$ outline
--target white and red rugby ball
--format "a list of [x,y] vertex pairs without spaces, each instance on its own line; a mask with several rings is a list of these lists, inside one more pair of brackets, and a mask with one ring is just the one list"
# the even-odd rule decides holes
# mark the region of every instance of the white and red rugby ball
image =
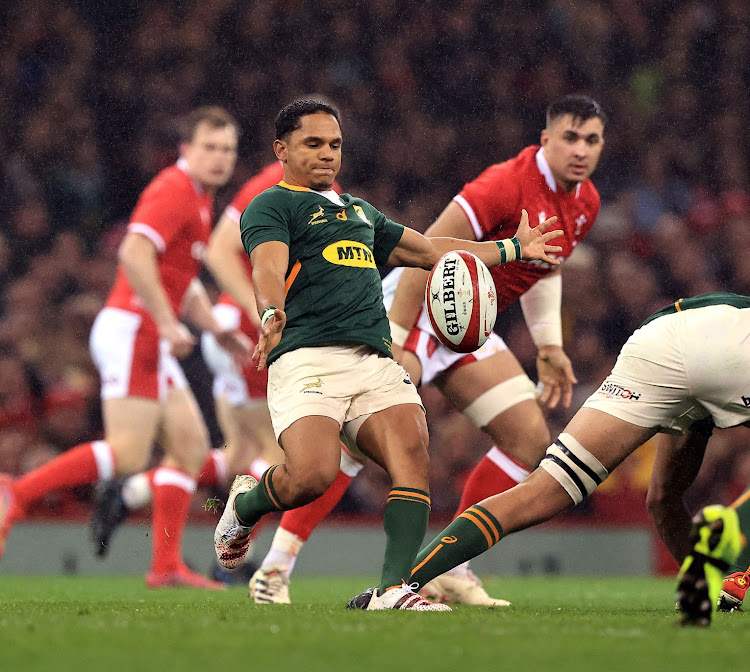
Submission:
[[465,353],[473,352],[483,345],[492,332],[497,316],[497,297],[495,285],[489,271],[482,261],[469,252],[461,250],[450,252],[441,257],[430,273],[426,288],[425,301],[430,322],[436,336],[445,346],[454,351]]

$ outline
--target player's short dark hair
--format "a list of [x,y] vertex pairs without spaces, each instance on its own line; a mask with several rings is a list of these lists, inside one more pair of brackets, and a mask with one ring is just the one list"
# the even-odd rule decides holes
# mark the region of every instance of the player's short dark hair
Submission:
[[310,114],[323,113],[333,116],[340,125],[340,119],[338,110],[331,105],[320,100],[306,99],[294,101],[280,110],[276,117],[275,121],[276,139],[283,140],[292,132],[301,128],[301,118]]
[[546,122],[549,127],[553,121],[562,116],[567,115],[571,115],[575,124],[580,124],[592,118],[599,118],[604,126],[606,125],[607,117],[601,106],[592,98],[586,95],[571,94],[562,97],[552,102],[548,107],[546,111]]
[[239,133],[239,126],[236,120],[228,111],[221,107],[217,106],[203,106],[193,110],[189,114],[184,117],[179,125],[179,131],[180,141],[184,143],[189,143],[193,141],[197,128],[201,123],[205,123],[215,129],[223,128],[229,126],[233,126]]

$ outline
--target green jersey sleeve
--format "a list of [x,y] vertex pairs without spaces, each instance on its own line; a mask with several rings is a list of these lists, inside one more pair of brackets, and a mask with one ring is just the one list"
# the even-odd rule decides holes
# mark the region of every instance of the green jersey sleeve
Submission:
[[268,189],[254,198],[242,213],[240,221],[240,231],[244,248],[249,256],[253,249],[264,242],[277,241],[290,245],[289,223],[290,215],[277,198],[273,198]]
[[391,253],[398,244],[403,234],[404,226],[389,219],[382,213],[374,207],[372,208],[374,236],[374,260],[377,265],[382,265],[386,264]]

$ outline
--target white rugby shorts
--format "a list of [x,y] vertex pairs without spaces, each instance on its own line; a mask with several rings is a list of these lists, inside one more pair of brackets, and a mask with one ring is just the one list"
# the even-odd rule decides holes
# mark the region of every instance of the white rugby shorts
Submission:
[[358,419],[399,404],[417,404],[424,410],[421,399],[405,370],[392,359],[366,345],[358,346],[333,346],[300,348],[284,354],[270,365],[268,385],[268,404],[276,438],[297,420],[307,416],[320,415],[333,418],[345,432],[349,423],[359,426]]
[[688,310],[660,317],[635,331],[624,345],[612,371],[596,392],[585,402],[584,407],[596,409],[641,427],[657,427],[668,433],[682,433],[696,420],[712,416],[717,427],[724,428],[738,425],[750,419],[750,309],[738,309],[724,304]]
[[89,345],[91,356],[100,373],[102,399],[137,397],[164,401],[168,388],[183,389],[189,386],[178,361],[169,353],[169,342],[159,338],[156,326],[152,320],[139,314],[118,308],[104,307],[96,317],[90,334]]

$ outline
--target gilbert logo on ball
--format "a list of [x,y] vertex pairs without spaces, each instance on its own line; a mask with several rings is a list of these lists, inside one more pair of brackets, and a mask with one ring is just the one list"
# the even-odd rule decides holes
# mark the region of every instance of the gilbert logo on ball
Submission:
[[427,283],[425,299],[430,322],[437,338],[448,348],[457,352],[473,352],[484,344],[492,332],[497,314],[497,298],[495,286],[489,270],[476,256],[466,251],[452,251],[442,256],[431,272]]

